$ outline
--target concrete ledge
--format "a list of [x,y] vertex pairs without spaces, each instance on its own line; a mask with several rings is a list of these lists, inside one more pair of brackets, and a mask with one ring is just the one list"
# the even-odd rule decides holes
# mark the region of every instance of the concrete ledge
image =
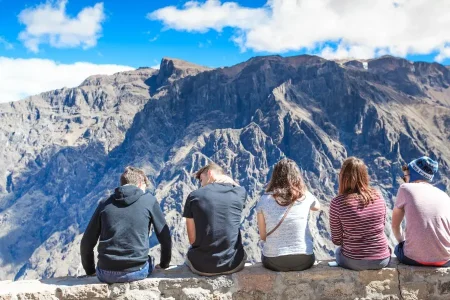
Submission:
[[211,277],[202,277],[194,275],[184,266],[173,267],[169,270],[157,270],[148,279],[130,283],[109,285],[100,283],[96,277],[77,278],[67,277],[42,280],[8,281],[0,282],[0,300],[51,299],[119,299],[123,300],[142,299],[263,299],[331,299],[335,300],[344,299],[450,299],[450,268],[414,267],[399,265],[394,258],[387,268],[379,270],[357,272],[335,267],[329,267],[325,261],[320,262],[311,269],[301,272],[289,272],[283,273],[273,272],[263,268],[261,264],[257,264],[246,267],[243,271],[232,275]]

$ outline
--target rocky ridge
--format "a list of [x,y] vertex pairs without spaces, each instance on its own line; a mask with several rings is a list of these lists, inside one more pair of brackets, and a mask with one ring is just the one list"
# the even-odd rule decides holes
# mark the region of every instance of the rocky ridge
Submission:
[[[312,215],[310,220],[315,240],[315,250],[319,258],[332,257],[334,248],[328,233],[328,204],[337,189],[337,173],[344,158],[353,155],[363,158],[369,167],[373,184],[381,190],[390,209],[399,184],[400,166],[405,162],[422,155],[428,155],[440,161],[440,170],[435,183],[448,192],[450,183],[450,88],[450,70],[442,65],[408,61],[393,57],[383,57],[363,63],[359,61],[334,62],[313,56],[304,55],[284,58],[277,56],[257,57],[229,68],[210,69],[171,59],[162,59],[160,70],[144,69],[107,76],[92,76],[76,88],[49,92],[21,101],[0,105],[0,138],[6,146],[0,152],[0,278],[24,279],[81,274],[78,249],[81,235],[98,201],[114,188],[124,167],[129,164],[144,168],[152,183],[152,189],[160,201],[173,234],[174,248],[174,262],[181,262],[188,243],[181,214],[185,198],[197,185],[191,174],[210,160],[218,162],[242,185],[246,187],[249,195],[242,222],[245,245],[251,259],[258,260],[257,236],[254,207],[267,181],[273,164],[283,157],[290,157],[300,165],[309,189],[322,201],[324,211]],[[151,249],[157,256],[158,246]]]

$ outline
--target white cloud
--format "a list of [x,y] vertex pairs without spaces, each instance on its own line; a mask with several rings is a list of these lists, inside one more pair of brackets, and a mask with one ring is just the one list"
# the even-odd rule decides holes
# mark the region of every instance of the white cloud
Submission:
[[3,46],[6,50],[10,50],[14,49],[14,46],[10,43],[4,38],[0,36],[0,45],[4,45]]
[[450,45],[446,45],[448,46],[443,47],[439,53],[435,58],[435,59],[437,62],[441,62],[448,58],[450,58]]
[[[255,51],[278,52],[305,50],[310,53],[321,54],[336,58],[351,56],[373,57],[381,53],[402,56],[410,54],[423,54],[438,53],[436,59],[448,58],[446,45],[450,42],[450,17],[448,0],[435,0],[431,1],[417,0],[268,0],[266,4],[259,8],[244,7],[234,2],[221,2],[217,0],[208,0],[203,3],[191,0],[181,8],[170,6],[162,8],[148,14],[149,19],[162,21],[166,28],[194,32],[220,31],[227,27],[235,28],[236,32],[232,39],[242,50],[251,49]],[[335,49],[329,48],[328,43],[339,43]]]
[[95,46],[101,35],[102,28],[101,24],[105,19],[103,3],[98,3],[91,7],[86,7],[79,12],[76,17],[67,16],[66,9],[67,0],[60,0],[56,3],[46,2],[45,4],[41,4],[33,8],[28,8],[20,12],[18,17],[20,22],[26,26],[25,30],[19,33],[19,38],[30,51],[38,53],[40,44],[48,44],[53,47],[60,48],[64,48],[81,47],[85,49]]
[[228,2],[221,4],[219,0],[209,0],[204,3],[200,3],[196,1],[189,1],[185,3],[183,9],[179,10],[175,6],[171,6],[160,9],[148,14],[147,17],[153,20],[162,20],[167,28],[179,30],[205,32],[210,29],[220,31],[225,27],[234,27],[247,29],[251,29],[257,24],[263,21],[268,17],[266,9],[260,9],[244,8],[233,2]]
[[0,57],[0,82],[3,82],[0,86],[0,102],[6,102],[19,100],[27,96],[37,94],[42,92],[65,87],[74,87],[79,85],[83,80],[92,75],[101,74],[109,75],[114,73],[133,69],[132,67],[117,65],[99,65],[83,62],[79,62],[72,64],[60,64],[52,60],[40,59],[16,59],[4,57]]

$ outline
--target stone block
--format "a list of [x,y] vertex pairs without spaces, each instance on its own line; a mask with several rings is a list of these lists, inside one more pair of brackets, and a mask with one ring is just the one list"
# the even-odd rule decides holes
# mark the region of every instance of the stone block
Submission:
[[412,283],[403,283],[401,286],[401,294],[404,300],[412,300],[427,299],[428,284],[425,282],[414,282]]
[[16,294],[15,298],[12,299],[23,300],[58,300],[58,299],[54,294],[48,293],[18,293],[20,294]]
[[[159,290],[151,289],[153,290],[144,290],[146,291],[140,290],[129,290],[126,294],[116,298],[112,298],[110,299],[121,300],[157,300],[161,299]],[[171,298],[166,298],[169,299]]]
[[277,275],[277,273],[261,268],[252,268],[250,267],[240,272],[233,274],[234,281],[236,285],[235,289],[246,292],[253,291],[259,291],[263,292],[268,293],[273,289],[274,285]]
[[341,300],[351,299],[359,294],[354,292],[357,290],[354,283],[344,282],[330,282],[322,285],[323,289],[323,292],[320,298],[320,299]]
[[213,296],[210,291],[205,289],[199,288],[183,288],[182,291],[181,295],[180,300],[212,300]]
[[109,298],[114,299],[126,294],[129,291],[130,285],[129,283],[117,283],[109,285],[108,289],[109,291]]
[[157,278],[147,278],[149,279],[139,280],[141,281],[136,281],[129,283],[129,289],[132,290],[141,290],[158,289],[161,279]]
[[107,299],[109,295],[108,284],[90,284],[92,285],[75,286],[63,287],[61,286],[57,288],[56,292],[56,296],[61,300],[88,300],[103,299]]
[[441,295],[449,295],[449,299],[450,297],[450,279],[446,279],[448,280],[439,280],[438,283],[438,293]]
[[309,284],[304,283],[300,283],[300,284],[288,286],[284,291],[282,295],[282,299],[291,299],[306,300],[315,299],[315,295],[314,291]]
[[214,291],[219,290],[224,291],[222,290],[227,290],[234,286],[234,283],[232,277],[228,275],[229,276],[221,276],[209,278],[205,278],[205,282],[210,285],[212,290]]

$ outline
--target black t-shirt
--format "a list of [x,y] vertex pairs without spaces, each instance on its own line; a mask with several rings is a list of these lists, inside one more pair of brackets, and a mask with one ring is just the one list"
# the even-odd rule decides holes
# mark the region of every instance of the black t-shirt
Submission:
[[233,270],[242,262],[245,253],[243,248],[240,227],[241,216],[247,194],[244,188],[230,184],[212,183],[190,193],[186,201],[183,216],[184,218],[194,218],[196,233],[196,239],[194,243],[187,253],[188,259],[196,270],[206,273],[219,273]]

